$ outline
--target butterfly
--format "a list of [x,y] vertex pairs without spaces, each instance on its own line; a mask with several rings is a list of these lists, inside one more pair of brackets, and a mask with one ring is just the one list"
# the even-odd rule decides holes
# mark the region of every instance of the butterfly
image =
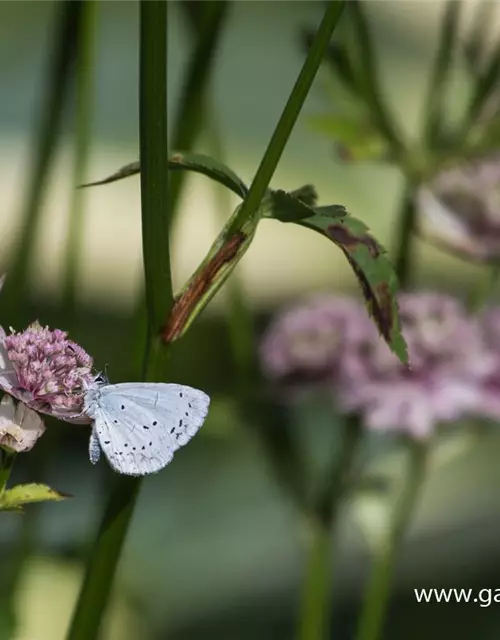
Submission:
[[83,411],[93,422],[89,445],[89,458],[94,465],[98,462],[102,449],[112,469],[120,474],[139,476],[157,472],[171,461],[175,451],[186,444],[197,432],[204,423],[210,402],[209,396],[202,391],[184,385],[169,383],[132,383],[110,384],[101,376],[97,376],[94,385],[85,392]]

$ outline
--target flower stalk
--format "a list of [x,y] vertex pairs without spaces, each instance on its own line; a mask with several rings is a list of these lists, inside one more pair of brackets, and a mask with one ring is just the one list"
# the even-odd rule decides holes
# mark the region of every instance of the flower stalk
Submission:
[[328,627],[331,616],[332,554],[339,514],[348,490],[348,483],[355,460],[362,433],[362,426],[358,419],[353,417],[346,417],[343,425],[343,434],[340,453],[332,464],[330,473],[307,519],[306,543],[307,561],[303,585],[297,639],[302,640],[322,640],[329,637]]
[[[168,147],[167,142],[167,3],[162,0],[151,0],[140,4],[140,146],[143,249],[148,317],[148,342],[145,357],[145,379],[150,380],[168,380],[168,363],[167,350],[159,341],[157,331],[173,303],[169,247],[169,196],[167,176]],[[101,621],[107,605],[112,585],[141,485],[141,479],[124,476],[117,478],[89,559],[83,584],[67,637],[70,640],[93,640],[98,637]]]
[[383,637],[383,631],[395,568],[399,552],[419,499],[427,471],[430,443],[413,442],[409,448],[407,474],[399,497],[397,501],[389,524],[387,536],[382,541],[376,553],[373,566],[360,617],[355,640],[378,640]]

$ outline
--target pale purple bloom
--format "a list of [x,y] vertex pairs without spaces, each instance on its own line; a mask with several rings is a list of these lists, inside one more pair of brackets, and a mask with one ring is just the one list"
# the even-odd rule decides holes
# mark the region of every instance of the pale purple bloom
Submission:
[[[355,302],[330,296],[323,297],[321,305],[301,305],[276,320],[262,343],[262,358],[265,371],[277,380],[295,370],[303,371],[309,367],[323,384],[331,385],[337,406],[343,411],[360,414],[366,427],[382,431],[405,432],[416,438],[430,437],[438,423],[457,420],[475,412],[480,398],[482,381],[495,369],[495,358],[487,352],[479,324],[467,314],[458,301],[451,297],[434,293],[401,294],[398,299],[404,336],[408,345],[411,368],[403,366],[381,338],[362,305]],[[295,330],[300,344],[311,344],[303,336],[321,336],[328,348],[321,349],[321,340],[313,341],[314,349],[301,349],[297,358]],[[325,323],[324,317],[330,318],[330,334]],[[336,336],[329,341],[324,337]]]
[[31,450],[38,439],[45,432],[45,426],[40,416],[34,411],[27,407],[24,403],[20,402],[15,407],[14,402],[10,396],[5,395],[0,403],[0,447],[8,449],[17,452],[25,452]]
[[419,228],[422,234],[454,252],[482,261],[496,260],[500,253],[500,157],[498,153],[455,168],[448,169],[440,173],[428,184],[422,186],[417,193],[418,217]]
[[370,323],[366,313],[359,303],[351,299],[324,295],[317,295],[306,300],[300,305],[289,309],[275,319],[268,329],[261,344],[260,351],[262,366],[267,376],[281,384],[303,385],[314,384],[331,380],[339,368],[343,357],[348,357],[354,346],[363,340],[366,330],[370,328]]
[[36,411],[45,413],[69,422],[90,423],[89,418],[81,415],[84,391],[95,382],[92,372],[92,358],[78,345],[67,338],[67,333],[58,329],[52,330],[35,322],[22,332],[12,332],[8,337],[0,327],[0,388]]

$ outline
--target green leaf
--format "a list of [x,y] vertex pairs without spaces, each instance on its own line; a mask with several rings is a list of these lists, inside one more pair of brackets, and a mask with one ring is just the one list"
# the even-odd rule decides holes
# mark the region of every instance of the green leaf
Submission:
[[[265,211],[263,217],[275,219],[284,222],[299,222],[310,217],[316,215],[317,209],[324,209],[324,215],[329,216],[329,219],[336,218],[341,218],[347,214],[346,208],[341,205],[332,205],[328,207],[314,208],[309,205],[307,201],[303,199],[303,191],[300,189],[290,193],[283,190],[269,190],[263,205]],[[298,193],[302,198],[297,197]]]
[[397,277],[384,249],[369,232],[365,224],[347,213],[344,207],[337,205],[318,207],[310,207],[295,198],[291,194],[284,191],[274,191],[269,194],[266,204],[266,217],[278,219],[283,222],[293,222],[314,230],[333,241],[342,251],[351,265],[361,287],[368,309],[380,333],[392,350],[404,364],[408,363],[407,346],[401,333],[399,313],[396,299],[397,287]]
[[335,141],[338,153],[342,159],[350,161],[386,160],[390,159],[390,152],[384,139],[371,123],[359,118],[355,119],[342,114],[315,115],[309,119],[310,127],[317,132],[326,135]]
[[29,483],[31,484],[21,484],[3,492],[0,496],[0,510],[7,510],[22,511],[23,504],[50,501],[61,501],[72,496],[57,491],[43,484]]
[[[174,152],[169,156],[168,163],[169,170],[187,170],[202,174],[210,178],[228,188],[241,198],[245,198],[248,189],[242,180],[230,169],[224,164],[207,155],[192,153]],[[102,185],[114,182],[140,173],[140,166],[139,162],[134,162],[124,166],[111,175],[101,180],[82,185],[82,187],[86,187]]]

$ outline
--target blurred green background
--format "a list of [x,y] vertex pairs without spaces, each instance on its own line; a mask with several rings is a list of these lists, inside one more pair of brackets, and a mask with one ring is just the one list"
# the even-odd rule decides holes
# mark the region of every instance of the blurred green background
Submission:
[[[300,521],[287,495],[277,485],[253,437],[239,426],[234,406],[234,367],[225,320],[226,298],[222,290],[174,353],[176,381],[201,387],[214,397],[209,420],[198,436],[163,473],[145,481],[122,561],[105,633],[106,638],[242,639],[291,639],[302,566]],[[1,325],[19,328],[33,320],[70,330],[72,337],[86,348],[114,382],[135,376],[134,308],[141,286],[140,192],[137,177],[85,193],[84,257],[78,283],[78,311],[75,319],[65,318],[61,310],[62,260],[64,254],[71,187],[72,121],[70,108],[44,203],[43,221],[30,278],[30,301],[17,315],[2,307]],[[401,558],[386,639],[441,638],[444,631],[456,639],[500,637],[500,604],[481,609],[478,604],[415,604],[412,587],[500,588],[500,438],[493,430],[459,456],[462,443],[457,435],[447,460],[431,474],[411,537]],[[103,461],[96,469],[88,463],[86,428],[53,423],[38,453],[44,465],[20,455],[11,481],[40,480],[74,496],[70,501],[41,508],[36,553],[26,567],[18,595],[21,624],[15,640],[62,639],[80,583],[83,565],[107,496],[111,474]],[[302,27],[317,25],[322,13],[322,2],[241,2],[232,6],[215,66],[211,96],[226,151],[225,162],[248,182],[253,175],[304,59],[299,37]],[[0,2],[0,263],[5,270],[20,222],[20,211],[44,81],[56,2]],[[99,179],[138,157],[138,8],[136,2],[99,2],[97,17],[92,136],[88,180]],[[273,186],[292,189],[309,182],[317,187],[321,203],[340,202],[369,225],[378,239],[390,248],[402,177],[389,167],[343,165],[336,160],[332,143],[308,129],[308,116],[330,109],[321,76],[312,90],[273,181]],[[239,268],[259,331],[279,306],[316,289],[357,293],[355,280],[341,253],[320,237],[294,226],[265,221]],[[368,11],[380,55],[383,85],[403,127],[416,133],[442,10],[442,2],[368,2]],[[349,639],[369,565],[370,543],[375,539],[382,515],[374,502],[358,501],[344,518],[337,567],[333,639]],[[219,212],[213,186],[202,177],[187,180],[173,242],[174,278],[179,287],[200,262],[229,211]],[[416,241],[417,284],[466,295],[482,272]],[[176,4],[171,2],[169,104],[174,111],[192,39]],[[1,515],[0,540],[2,555],[9,557],[21,523],[17,515]],[[331,417],[320,411],[297,426],[316,439],[328,438]],[[457,60],[452,96],[459,102],[465,91],[463,69]],[[377,465],[389,474],[397,468],[398,460],[388,452]],[[202,136],[196,149],[207,152],[207,140]]]

